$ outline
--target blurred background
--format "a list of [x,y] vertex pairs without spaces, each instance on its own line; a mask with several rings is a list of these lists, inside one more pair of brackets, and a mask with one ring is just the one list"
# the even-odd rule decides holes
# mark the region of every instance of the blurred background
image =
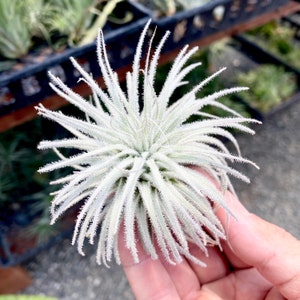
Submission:
[[[242,155],[257,163],[260,171],[246,165],[235,166],[252,180],[250,185],[238,181],[234,182],[239,198],[250,211],[284,228],[300,239],[300,175],[300,92],[300,53],[299,48],[300,4],[293,1],[240,1],[224,0],[196,1],[192,8],[184,1],[143,1],[56,0],[22,1],[0,1],[0,295],[10,294],[51,296],[57,299],[134,299],[120,265],[112,264],[110,269],[96,265],[95,248],[87,244],[85,257],[80,256],[70,240],[78,207],[74,208],[55,225],[50,227],[49,209],[52,189],[48,182],[63,175],[65,170],[51,174],[39,174],[36,169],[55,158],[55,154],[49,151],[37,151],[37,144],[44,139],[63,138],[67,134],[59,127],[36,116],[34,107],[38,102],[52,109],[61,109],[66,114],[81,114],[52,92],[48,85],[47,71],[51,71],[84,97],[89,97],[89,91],[83,83],[78,83],[79,76],[69,61],[69,56],[74,56],[85,70],[92,72],[96,80],[102,85],[100,72],[96,63],[96,53],[95,38],[99,27],[103,28],[112,65],[122,79],[129,67],[133,57],[139,33],[149,18],[153,20],[149,34],[156,28],[157,41],[167,29],[172,32],[165,46],[160,62],[156,87],[158,91],[178,50],[185,44],[198,45],[200,49],[189,62],[201,61],[203,65],[186,77],[190,84],[179,89],[171,101],[175,101],[197,83],[224,65],[228,69],[198,93],[199,98],[219,89],[238,85],[247,86],[251,89],[238,95],[223,97],[220,101],[245,116],[262,120],[262,125],[253,126],[256,132],[255,136],[242,135],[233,131],[240,144]],[[223,110],[207,107],[205,112],[226,116]]]

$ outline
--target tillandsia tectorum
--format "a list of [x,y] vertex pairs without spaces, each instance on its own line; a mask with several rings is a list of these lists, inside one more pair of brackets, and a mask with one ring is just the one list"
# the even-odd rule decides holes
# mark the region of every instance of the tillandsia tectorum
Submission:
[[[220,245],[222,239],[226,239],[226,231],[214,213],[216,208],[221,207],[231,214],[224,198],[226,189],[234,193],[229,174],[248,182],[248,178],[226,163],[235,161],[254,164],[241,156],[236,139],[227,129],[231,128],[254,134],[252,130],[243,123],[256,121],[245,118],[218,102],[219,97],[246,89],[239,87],[230,88],[215,92],[198,100],[196,94],[204,85],[221,73],[222,69],[202,81],[174,103],[170,103],[170,98],[179,86],[187,83],[183,80],[186,75],[201,64],[185,65],[189,58],[196,52],[197,48],[189,49],[187,45],[180,51],[171,68],[160,91],[154,91],[156,70],[161,50],[169,32],[165,34],[153,52],[151,48],[153,36],[150,40],[148,50],[144,57],[145,65],[141,71],[142,50],[150,21],[141,33],[131,71],[127,73],[126,81],[127,91],[121,89],[117,74],[112,70],[109,63],[102,31],[99,32],[97,43],[98,60],[107,89],[103,91],[87,72],[71,57],[72,62],[92,91],[92,101],[86,100],[66,86],[60,79],[50,74],[51,86],[55,92],[83,111],[87,115],[85,120],[80,119],[47,109],[40,104],[37,108],[39,114],[60,124],[72,134],[71,138],[49,141],[42,141],[39,145],[39,149],[52,149],[58,154],[59,160],[42,167],[39,172],[47,172],[66,167],[72,168],[73,172],[67,176],[51,182],[60,186],[54,194],[51,210],[53,223],[69,208],[81,202],[82,206],[77,219],[72,242],[78,244],[78,251],[84,256],[83,247],[86,238],[92,244],[98,239],[97,254],[97,263],[109,264],[113,256],[119,264],[118,236],[121,225],[125,228],[124,240],[136,263],[139,259],[136,240],[140,240],[145,251],[154,259],[158,258],[157,247],[170,264],[181,263],[183,256],[201,265],[205,264],[190,253],[189,246],[191,242],[195,244],[207,255],[207,245]],[[231,117],[222,118],[204,113],[200,110],[207,105],[217,106],[231,113]],[[236,149],[237,154],[231,154],[220,137],[224,137],[232,142]],[[61,154],[61,148],[75,148],[79,154],[67,157]],[[187,122],[194,114],[198,117],[197,121]],[[200,168],[204,173],[195,169]]]

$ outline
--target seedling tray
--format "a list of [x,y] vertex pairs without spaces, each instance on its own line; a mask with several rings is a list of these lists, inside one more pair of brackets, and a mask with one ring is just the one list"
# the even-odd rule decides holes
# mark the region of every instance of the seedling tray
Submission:
[[163,51],[168,52],[194,41],[211,35],[229,28],[240,23],[243,23],[253,18],[274,10],[288,3],[288,0],[256,0],[252,1],[246,0],[212,0],[207,3],[199,7],[190,10],[178,12],[171,16],[158,18],[155,14],[155,12],[150,10],[147,6],[140,3],[137,4],[144,12],[151,15],[157,28],[157,32],[160,40],[161,36],[168,30],[173,34],[171,36],[167,41]]
[[233,22],[239,23],[240,22],[244,22],[260,15],[273,11],[286,4],[290,1],[288,0],[232,0],[232,5],[231,5],[229,18]]
[[[79,75],[74,69],[69,59],[70,56],[76,58],[83,67],[83,68],[92,73],[96,78],[101,76],[99,67],[97,63],[96,48],[96,42],[80,47],[74,48],[70,48],[61,53],[54,54],[43,62],[26,66],[20,70],[9,73],[4,73],[0,74],[0,117],[40,101],[49,96],[54,94],[48,84],[48,72],[50,71],[58,76],[70,87],[74,87],[78,83]],[[132,60],[140,31],[149,19],[148,15],[141,11],[133,4],[125,1],[118,4],[117,10],[122,11],[130,11],[134,17],[127,25],[123,25],[116,27],[109,23],[104,27],[104,33],[111,65],[115,69],[121,68],[129,64]]]
[[[266,47],[262,46],[257,42],[255,40],[255,36],[254,36],[250,38],[245,34],[235,35],[235,39],[241,43],[247,52],[252,51],[259,56],[263,57],[272,63],[273,63],[285,66],[288,69],[297,74],[300,76],[300,68],[295,66],[291,63],[287,61],[284,57],[274,53],[268,51]],[[299,48],[300,46],[300,36],[296,33],[300,31],[300,25],[295,22],[289,21],[289,18],[284,18],[282,24],[282,26],[290,26],[295,28],[296,29],[294,39],[294,46]],[[284,24],[288,22],[290,24]],[[250,49],[249,51],[246,49]]]
[[[180,11],[171,16],[169,16],[158,18],[155,14],[155,12],[150,10],[147,6],[140,3],[136,4],[145,12],[152,16],[153,22],[156,28],[157,39],[160,40],[166,31],[170,31],[171,35],[166,42],[164,47],[163,52],[168,52],[180,47],[193,41],[207,36],[219,31],[223,30],[230,25],[229,24],[225,25],[227,20],[227,14],[231,5],[231,0],[213,0],[208,3],[199,7],[185,11]],[[218,10],[220,15],[218,17]]]
[[251,43],[246,42],[241,36],[237,36],[234,38],[236,42],[233,46],[249,58],[255,63],[259,65],[262,64],[273,64],[279,66],[283,66],[284,70],[295,75],[298,87],[298,91],[292,96],[288,99],[285,99],[282,103],[266,112],[260,112],[263,118],[269,117],[273,114],[283,110],[296,102],[300,99],[300,71],[291,66],[287,64],[273,55]]

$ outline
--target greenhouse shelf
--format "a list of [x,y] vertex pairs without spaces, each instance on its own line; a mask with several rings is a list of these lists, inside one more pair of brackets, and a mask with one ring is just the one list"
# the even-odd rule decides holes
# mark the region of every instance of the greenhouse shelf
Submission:
[[[101,83],[102,79],[96,62],[96,45],[94,43],[80,48],[70,49],[49,59],[45,62],[7,77],[0,77],[0,133],[35,117],[36,113],[34,106],[41,101],[45,106],[51,109],[59,108],[67,102],[54,94],[48,85],[48,70],[64,79],[67,84],[84,97],[91,93],[85,84],[79,81],[68,56],[74,56],[88,71],[93,72],[96,81]],[[252,6],[247,6],[245,1],[214,0],[209,4],[192,12],[180,12],[179,16],[187,15],[186,24],[201,25],[201,15],[206,21],[205,26],[200,30],[185,30],[185,34],[179,40],[169,39],[166,50],[161,59],[161,64],[173,59],[179,46],[186,43],[202,46],[207,45],[214,41],[226,36],[230,36],[262,24],[272,19],[281,17],[300,10],[300,2],[283,0],[251,1]],[[131,5],[136,19],[133,23],[107,33],[105,37],[110,54],[113,68],[118,72],[121,80],[125,78],[126,73],[132,60],[139,33],[151,16],[149,10],[141,9],[140,5],[131,1],[126,4]],[[153,19],[153,26],[157,26],[157,34],[163,33],[167,29],[173,30],[179,20],[178,14],[172,17],[159,20]],[[225,7],[224,13],[219,21],[214,19],[214,10],[218,7]],[[33,88],[23,90],[29,83]],[[235,15],[238,7],[239,16]]]
[[[19,70],[7,71],[0,73],[0,132],[7,121],[1,118],[25,108],[31,106],[55,94],[48,84],[49,80],[48,75],[49,71],[60,78],[71,88],[78,86],[79,75],[74,68],[69,58],[74,57],[85,70],[92,73],[96,78],[101,76],[99,67],[97,63],[96,46],[96,41],[86,45],[72,48],[67,48],[65,51],[51,55],[39,63],[33,63],[26,65]],[[124,1],[118,4],[118,9],[124,11],[130,11],[133,17],[131,21],[125,24],[117,26],[110,22],[107,23],[103,29],[105,39],[111,64],[114,69],[120,69],[128,64],[132,61],[139,33],[149,19],[148,15],[141,11],[129,2]],[[22,116],[14,118],[22,120]],[[22,114],[27,114],[25,109]],[[14,119],[11,125],[14,126]]]

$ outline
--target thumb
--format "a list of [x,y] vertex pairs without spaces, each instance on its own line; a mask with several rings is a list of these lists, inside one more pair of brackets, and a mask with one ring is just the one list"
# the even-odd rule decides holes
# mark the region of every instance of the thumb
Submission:
[[289,299],[300,299],[300,241],[281,228],[264,220],[257,216],[248,212],[245,207],[241,204],[237,198],[230,193],[227,193],[227,200],[229,207],[237,219],[231,218],[228,224],[228,217],[222,208],[218,210],[217,214],[224,226],[228,228],[228,245],[235,256],[246,264],[254,267],[269,281],[278,289],[283,296]]

